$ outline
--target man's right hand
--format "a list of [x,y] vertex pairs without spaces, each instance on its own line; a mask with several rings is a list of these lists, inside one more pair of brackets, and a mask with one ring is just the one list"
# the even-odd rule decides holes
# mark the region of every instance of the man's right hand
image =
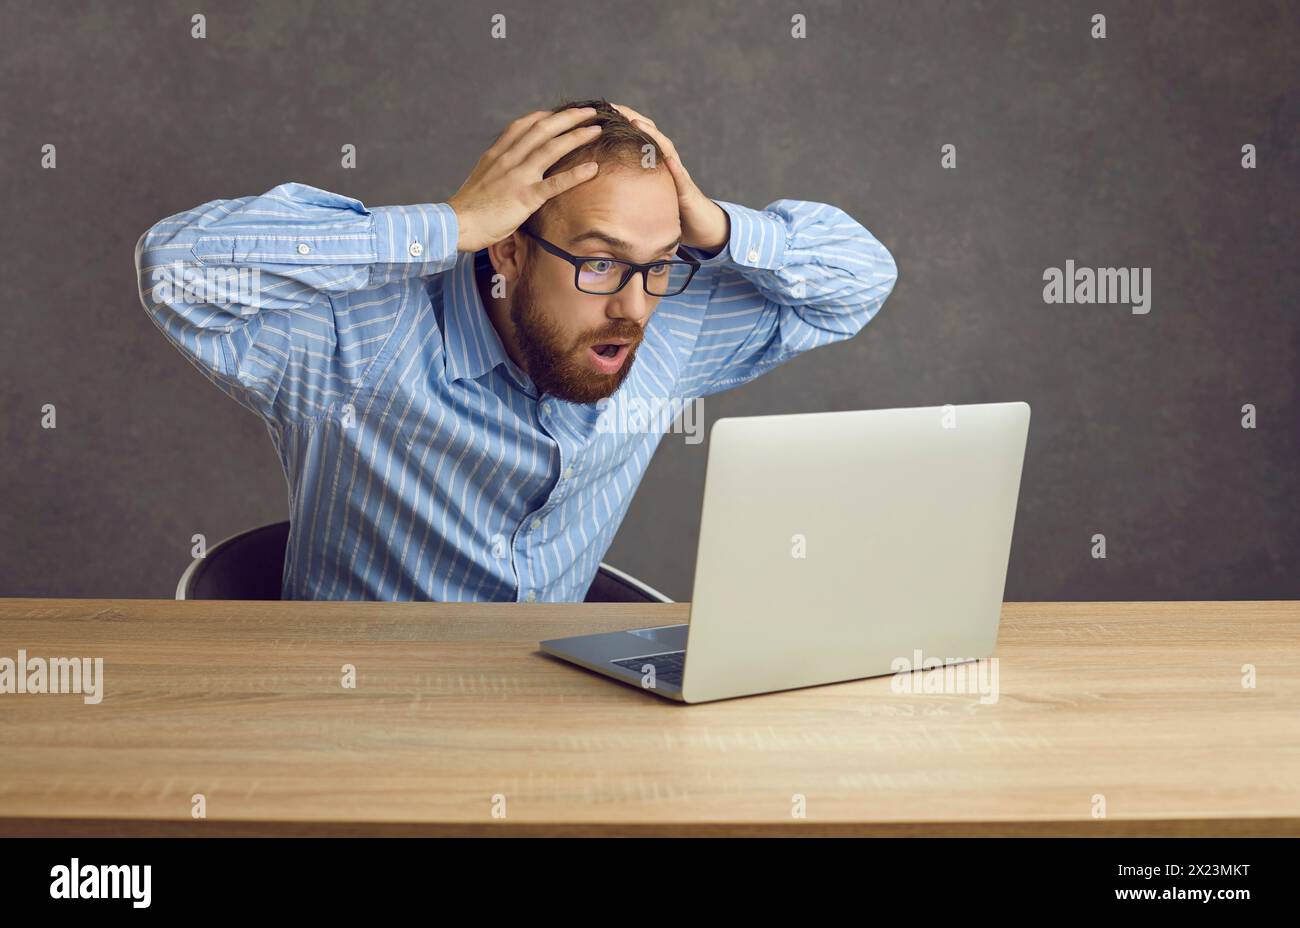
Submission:
[[538,111],[515,120],[480,158],[468,179],[447,202],[456,213],[459,227],[458,250],[474,252],[507,238],[531,215],[549,199],[595,176],[597,172],[596,162],[588,162],[543,179],[546,170],[570,151],[597,138],[600,126],[572,128],[595,115],[595,109],[588,107],[558,112]]

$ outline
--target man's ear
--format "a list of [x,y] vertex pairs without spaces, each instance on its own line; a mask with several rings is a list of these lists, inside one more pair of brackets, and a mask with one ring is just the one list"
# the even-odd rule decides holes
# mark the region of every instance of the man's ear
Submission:
[[525,236],[521,231],[516,231],[506,238],[488,247],[489,256],[494,272],[502,275],[509,284],[519,279],[527,256]]

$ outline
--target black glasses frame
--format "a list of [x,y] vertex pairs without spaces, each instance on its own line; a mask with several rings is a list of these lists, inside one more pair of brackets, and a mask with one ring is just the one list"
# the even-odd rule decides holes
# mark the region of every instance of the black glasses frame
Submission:
[[[701,262],[687,255],[681,255],[686,260],[662,260],[643,264],[610,257],[596,256],[580,256],[574,255],[546,240],[530,230],[521,226],[520,231],[537,241],[544,250],[574,265],[574,280],[575,288],[582,292],[594,295],[611,295],[621,291],[633,274],[641,273],[643,288],[648,295],[657,297],[674,296],[685,290],[701,266]],[[584,289],[579,282],[582,265],[591,261],[605,261],[624,266],[624,272],[618,286],[614,290],[597,292]],[[690,270],[680,288],[669,293],[657,294],[649,290],[649,270],[663,265],[685,267]]]

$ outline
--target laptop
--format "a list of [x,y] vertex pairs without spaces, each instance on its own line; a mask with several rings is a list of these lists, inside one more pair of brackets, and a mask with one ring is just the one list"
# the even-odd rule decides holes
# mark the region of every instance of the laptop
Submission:
[[672,701],[699,703],[897,673],[896,660],[968,661],[991,657],[996,643],[1030,416],[1028,403],[1002,403],[721,418],[711,428],[689,623],[540,641],[542,652]]

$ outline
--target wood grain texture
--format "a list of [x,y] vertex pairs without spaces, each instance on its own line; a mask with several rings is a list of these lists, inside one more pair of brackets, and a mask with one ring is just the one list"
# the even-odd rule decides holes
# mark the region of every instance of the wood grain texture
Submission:
[[[687,604],[306,603],[0,599],[0,657],[103,657],[104,701],[87,706],[79,695],[0,694],[0,834],[865,834],[1300,835],[1300,602],[1007,603],[998,645],[1000,699],[983,705],[976,694],[904,695],[892,692],[888,677],[692,706],[671,703],[540,654],[541,638],[687,621]],[[191,819],[191,796],[206,796],[207,819]],[[357,689],[341,687],[342,665],[357,666]],[[1256,667],[1257,687],[1242,688],[1244,664]],[[795,794],[806,797],[807,817],[791,817]],[[506,818],[493,819],[493,795],[505,796]],[[1096,794],[1106,797],[1106,818],[1091,816]]]

